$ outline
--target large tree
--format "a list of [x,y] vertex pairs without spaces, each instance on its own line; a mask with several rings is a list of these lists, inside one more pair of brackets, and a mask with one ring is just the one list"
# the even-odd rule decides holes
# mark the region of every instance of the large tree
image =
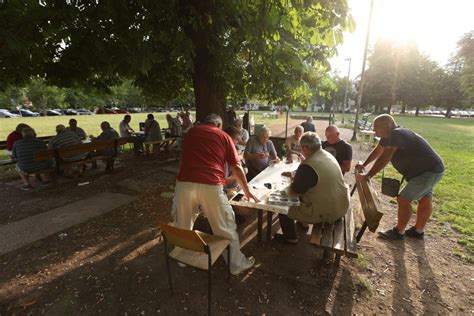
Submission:
[[465,106],[470,106],[474,105],[474,29],[464,35],[457,43],[458,49],[455,57],[456,61],[460,64],[460,78],[461,90],[465,98]]
[[102,89],[116,82],[122,77],[130,78],[146,92],[165,100],[172,100],[194,89],[198,120],[210,112],[223,113],[225,102],[228,95],[244,98],[255,96],[274,102],[283,102],[289,105],[296,102],[307,102],[312,87],[317,86],[329,69],[328,60],[335,51],[335,44],[342,42],[342,32],[351,25],[346,0],[338,0],[321,2],[308,0],[242,0],[238,1],[220,0],[204,0],[132,1],[128,0],[68,1],[6,1],[0,4],[0,37],[3,42],[0,51],[0,83],[21,83],[32,75],[40,75],[52,83],[64,86],[79,84]]

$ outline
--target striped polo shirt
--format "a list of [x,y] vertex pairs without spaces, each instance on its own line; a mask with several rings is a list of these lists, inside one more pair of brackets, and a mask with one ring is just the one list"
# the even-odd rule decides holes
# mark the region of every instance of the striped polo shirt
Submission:
[[[67,147],[75,145],[82,144],[82,142],[80,138],[74,133],[70,131],[65,131],[57,133],[57,136],[53,137],[50,141],[48,145],[49,148],[54,148],[52,149],[58,148]],[[82,154],[73,156],[66,157],[62,157],[63,160],[68,162],[80,160],[86,157],[87,153],[86,154]]]
[[17,165],[19,169],[25,172],[32,172],[40,170],[48,167],[52,165],[50,161],[35,161],[34,157],[36,152],[43,149],[46,149],[46,144],[42,140],[31,137],[27,137],[22,139],[15,142],[13,146],[13,158],[17,161]]

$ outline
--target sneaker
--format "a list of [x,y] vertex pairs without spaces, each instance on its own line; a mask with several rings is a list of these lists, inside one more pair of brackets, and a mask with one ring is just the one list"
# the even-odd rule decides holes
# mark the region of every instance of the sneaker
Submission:
[[424,232],[419,233],[413,225],[412,227],[405,231],[405,235],[408,237],[410,237],[418,239],[423,239],[424,237]]
[[34,188],[30,185],[24,185],[20,187],[20,190],[25,191],[29,191],[33,189]]
[[251,268],[255,263],[255,258],[251,256],[251,257],[246,258],[244,262],[241,266],[241,267],[235,270],[232,270],[231,268],[231,272],[233,275],[237,275]]
[[179,262],[178,261],[178,266],[182,268],[186,267],[187,265],[183,263]]
[[394,228],[387,230],[383,232],[378,232],[379,236],[380,237],[384,239],[391,240],[402,240],[405,238],[405,234],[400,234],[397,228],[395,226]]
[[280,243],[296,244],[297,244],[298,240],[299,239],[288,239],[285,235],[277,233],[276,235],[275,233],[273,240],[274,240]]

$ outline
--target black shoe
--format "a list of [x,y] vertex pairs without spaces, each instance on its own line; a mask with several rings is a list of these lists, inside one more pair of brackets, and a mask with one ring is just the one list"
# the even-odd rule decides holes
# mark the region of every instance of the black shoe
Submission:
[[424,232],[419,233],[415,228],[413,225],[412,227],[405,231],[405,235],[408,237],[419,239],[424,239]]
[[379,236],[380,237],[384,239],[391,240],[402,240],[405,238],[405,234],[400,234],[397,228],[395,226],[394,228],[387,230],[383,232],[378,232]]
[[285,235],[276,233],[278,234],[275,234],[273,240],[274,240],[280,243],[295,244],[297,244],[298,240],[299,239],[288,239]]

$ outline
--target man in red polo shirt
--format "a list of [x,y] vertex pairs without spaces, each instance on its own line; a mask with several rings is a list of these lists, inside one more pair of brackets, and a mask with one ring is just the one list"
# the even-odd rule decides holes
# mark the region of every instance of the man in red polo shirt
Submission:
[[174,194],[172,214],[176,227],[184,229],[192,229],[197,213],[201,210],[207,218],[214,234],[230,240],[230,265],[231,273],[235,275],[251,268],[256,260],[252,257],[246,258],[240,250],[240,244],[233,210],[223,190],[225,179],[224,163],[227,162],[232,172],[236,177],[247,198],[257,200],[250,191],[233,142],[231,138],[221,130],[222,126],[222,118],[215,114],[210,114],[205,119],[203,124],[194,127],[189,130],[183,141],[181,163]]

